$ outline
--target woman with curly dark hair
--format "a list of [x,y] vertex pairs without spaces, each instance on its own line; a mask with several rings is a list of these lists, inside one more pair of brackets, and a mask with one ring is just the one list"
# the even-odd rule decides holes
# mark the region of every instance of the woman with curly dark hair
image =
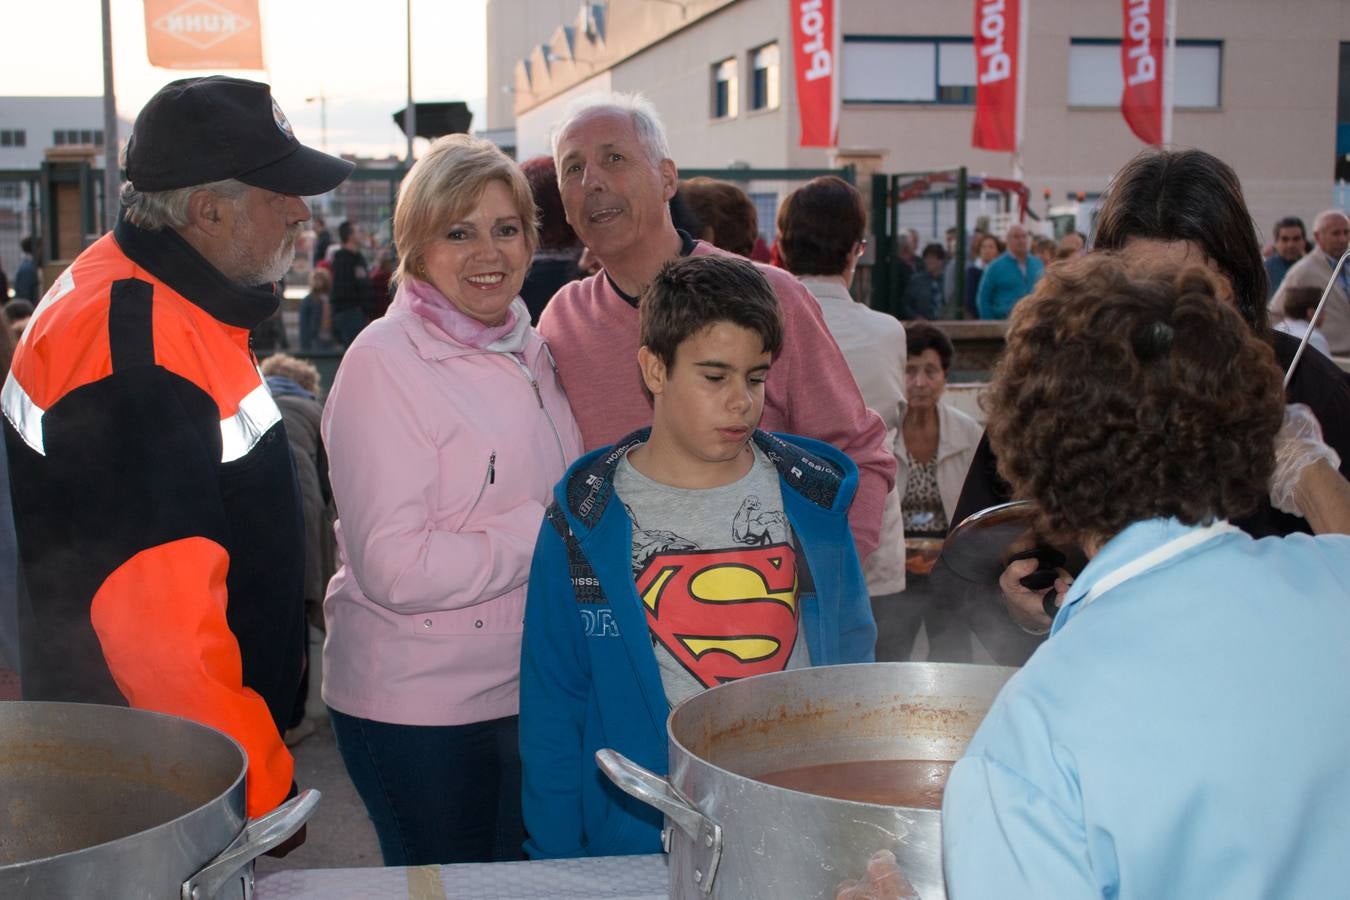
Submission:
[[[1299,342],[1288,335],[1271,331],[1265,307],[1266,279],[1255,228],[1234,169],[1205,151],[1148,149],[1131,159],[1112,179],[1098,213],[1093,251],[1118,250],[1128,265],[1191,264],[1203,266],[1219,277],[1219,298],[1237,310],[1253,335],[1271,347],[1282,370],[1290,367]],[[1284,395],[1288,403],[1308,406],[1306,427],[1329,447],[1330,468],[1310,469],[1310,473],[1330,478],[1339,464],[1340,473],[1350,478],[1350,379],[1321,354],[1305,353]],[[1339,529],[1323,517],[1321,521],[1307,503],[1264,501],[1234,522],[1254,537]],[[1042,609],[1044,590],[1029,590],[1019,583],[1039,565],[1033,559],[1010,564],[999,583],[1011,617],[1023,628],[1037,633],[1049,630],[1051,619]],[[953,522],[1009,498],[1000,478],[987,440],[977,449]],[[1329,483],[1325,489],[1306,492],[1320,500],[1342,485]],[[1062,597],[1064,582],[1055,586]]]
[[1229,522],[1262,504],[1277,463],[1276,437],[1284,411],[1276,355],[1220,296],[1226,289],[1199,267],[1148,272],[1106,254],[1060,264],[1013,313],[1007,344],[986,400],[989,438],[1014,495],[1038,502],[1047,533],[1082,545],[1091,561],[1068,590],[1049,639],[1001,693],[948,782],[942,816],[947,889],[951,898],[1067,898],[1322,897],[1343,895],[1350,876],[1341,828],[1350,799],[1344,761],[1350,757],[1350,603],[1350,537],[1334,536],[1255,539]]

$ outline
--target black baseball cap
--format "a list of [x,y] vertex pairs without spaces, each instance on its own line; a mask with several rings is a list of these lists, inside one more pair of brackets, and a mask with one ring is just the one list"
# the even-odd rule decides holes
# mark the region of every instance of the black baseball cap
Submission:
[[284,194],[313,197],[339,186],[353,170],[355,164],[302,145],[270,92],[270,85],[226,76],[209,76],[177,80],[160,89],[138,114],[127,146],[126,177],[139,191],[164,191],[228,179]]

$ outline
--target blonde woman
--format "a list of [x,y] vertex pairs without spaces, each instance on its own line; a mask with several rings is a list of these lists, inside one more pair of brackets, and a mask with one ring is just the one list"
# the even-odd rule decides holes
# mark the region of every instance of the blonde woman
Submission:
[[528,184],[515,164],[489,142],[455,134],[437,141],[404,179],[394,220],[394,236],[401,255],[396,294],[386,316],[368,325],[347,350],[324,413],[323,435],[330,454],[341,564],[326,593],[323,691],[344,761],[375,825],[386,865],[415,865],[522,858],[517,728],[519,653],[525,590],[533,548],[551,489],[581,450],[580,436],[546,350],[518,294],[536,244],[535,209]]

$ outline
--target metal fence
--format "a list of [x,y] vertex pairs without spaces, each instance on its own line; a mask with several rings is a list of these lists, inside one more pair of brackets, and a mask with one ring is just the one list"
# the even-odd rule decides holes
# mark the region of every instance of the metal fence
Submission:
[[0,268],[11,280],[21,258],[20,242],[22,238],[37,235],[41,228],[40,192],[38,188],[38,173],[0,173]]

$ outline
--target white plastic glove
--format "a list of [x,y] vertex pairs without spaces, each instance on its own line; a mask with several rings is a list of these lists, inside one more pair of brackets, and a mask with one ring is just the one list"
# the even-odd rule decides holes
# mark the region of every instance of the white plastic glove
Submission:
[[1320,424],[1311,409],[1306,404],[1288,404],[1285,408],[1283,423],[1276,437],[1275,448],[1276,463],[1270,484],[1270,501],[1275,508],[1290,514],[1304,516],[1304,512],[1297,507],[1295,491],[1304,468],[1322,459],[1327,460],[1332,469],[1337,469],[1341,461],[1339,455],[1324,442]]

